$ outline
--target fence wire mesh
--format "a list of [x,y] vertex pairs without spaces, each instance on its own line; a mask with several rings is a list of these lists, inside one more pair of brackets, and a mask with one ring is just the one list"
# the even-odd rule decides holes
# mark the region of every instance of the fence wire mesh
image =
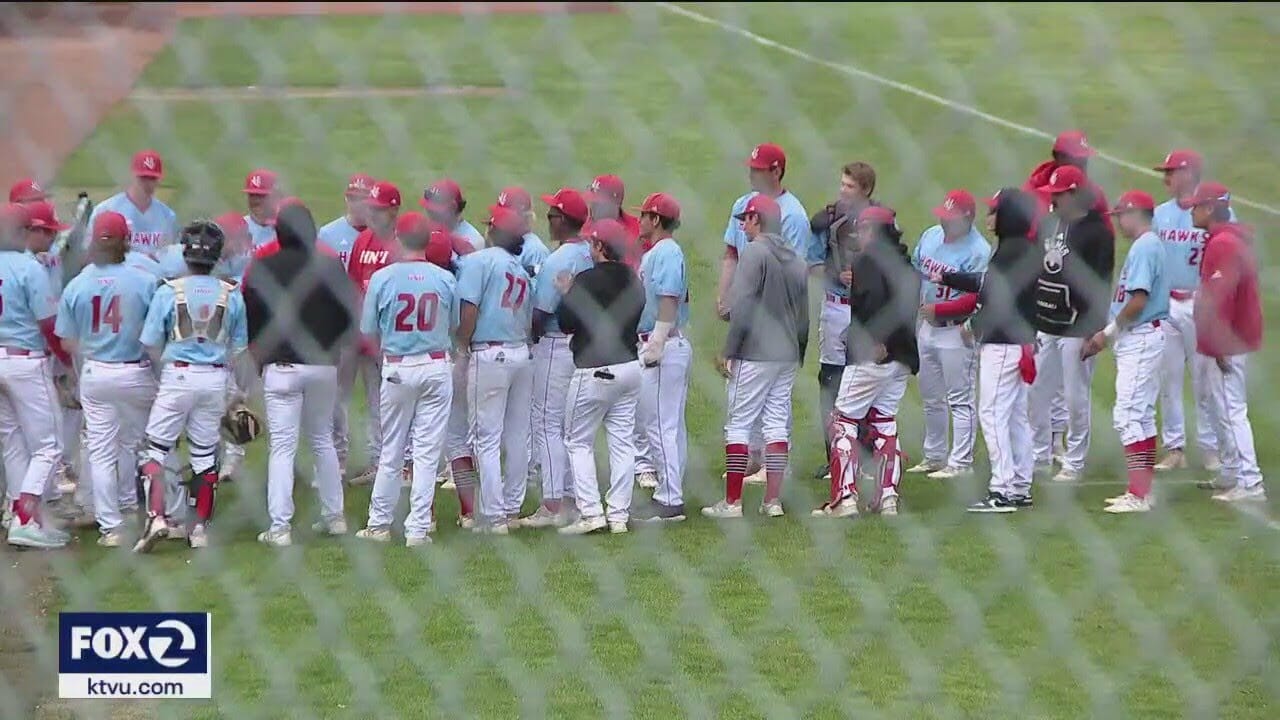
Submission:
[[[6,548],[0,595],[0,716],[7,718],[771,717],[1276,717],[1280,706],[1280,528],[1266,503],[1212,502],[1201,451],[1188,441],[1191,467],[1157,475],[1158,507],[1145,515],[1103,515],[1103,499],[1125,491],[1125,455],[1110,416],[1116,398],[1114,355],[1103,353],[1090,384],[1092,444],[1081,477],[1066,483],[1036,475],[1034,508],[994,518],[964,512],[987,491],[988,455],[979,441],[972,473],[945,480],[905,475],[897,517],[809,518],[829,489],[812,471],[826,462],[815,353],[824,280],[810,280],[813,337],[794,389],[790,465],[782,496],[788,517],[709,521],[697,512],[723,497],[726,386],[713,361],[725,338],[715,299],[731,204],[748,190],[744,158],[762,141],[787,150],[785,184],[813,213],[836,199],[843,164],[860,159],[876,168],[875,198],[896,209],[906,245],[914,247],[948,189],[966,188],[979,198],[1024,181],[1062,130],[1083,129],[1097,151],[1087,170],[1113,203],[1122,190],[1142,188],[1164,201],[1158,165],[1172,148],[1195,147],[1206,160],[1205,176],[1227,184],[1239,219],[1254,226],[1265,317],[1273,316],[1275,275],[1267,240],[1280,230],[1273,182],[1280,145],[1280,85],[1271,67],[1280,21],[1276,5],[648,3],[72,3],[0,9],[6,183],[28,177],[49,188],[62,218],[76,218],[80,192],[96,205],[129,184],[133,153],[153,147],[165,165],[156,197],[175,208],[179,222],[245,210],[245,175],[264,167],[279,175],[279,195],[301,198],[320,225],[342,215],[346,178],[358,171],[398,185],[407,211],[434,180],[454,178],[469,201],[462,217],[480,228],[500,190],[518,184],[534,194],[535,232],[548,239],[537,196],[614,172],[626,181],[627,206],[658,190],[679,199],[691,305],[684,521],[577,539],[530,528],[499,538],[459,530],[457,496],[437,491],[435,543],[417,549],[307,532],[317,507],[308,450],[299,453],[293,547],[271,548],[254,540],[266,527],[266,437],[251,444],[236,481],[220,488],[210,547],[197,551],[172,542],[147,555],[96,546],[96,529],[75,529],[67,548],[42,554]],[[212,613],[212,700],[59,700],[59,612],[199,611]],[[1249,360],[1248,397],[1262,472],[1272,467],[1274,353],[1266,346]],[[920,389],[912,379],[897,420],[913,466],[925,432]],[[368,464],[363,382],[355,383],[348,472]],[[354,531],[368,517],[369,486],[344,484],[345,515]],[[81,481],[65,495],[84,500],[87,475],[72,432],[66,457]],[[74,240],[63,257],[68,281],[78,257]],[[537,508],[540,487],[531,481],[523,510]],[[749,485],[743,506],[753,510],[762,491]],[[1116,273],[1130,244],[1117,238]],[[1195,428],[1190,382],[1183,403]],[[0,426],[10,444],[19,426]]]

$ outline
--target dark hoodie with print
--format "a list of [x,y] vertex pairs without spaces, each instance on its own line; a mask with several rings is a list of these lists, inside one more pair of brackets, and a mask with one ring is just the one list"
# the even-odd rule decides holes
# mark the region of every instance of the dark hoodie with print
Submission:
[[741,254],[729,293],[729,305],[732,309],[723,354],[724,358],[756,361],[803,362],[807,346],[809,331],[807,280],[808,265],[780,235],[765,233],[748,242]]
[[[879,237],[853,257],[852,271],[853,281],[850,291],[851,320],[847,336],[847,364],[902,362],[914,375],[919,369],[919,357],[916,336],[916,325],[920,293],[920,278],[910,261],[907,247],[898,239],[886,236]],[[884,345],[887,355],[883,358],[877,357],[876,347]]]
[[1068,221],[1056,213],[1047,217],[1040,223],[1039,232],[1044,251],[1036,289],[1035,329],[1053,336],[1086,338],[1103,329],[1107,324],[1115,259],[1115,240],[1102,215],[1092,207],[1080,218]]

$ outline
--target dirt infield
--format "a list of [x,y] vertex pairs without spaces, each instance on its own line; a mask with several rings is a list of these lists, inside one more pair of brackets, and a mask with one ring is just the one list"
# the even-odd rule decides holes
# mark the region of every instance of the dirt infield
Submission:
[[[269,2],[247,3],[104,3],[0,3],[0,62],[6,71],[0,78],[0,112],[5,120],[0,130],[0,156],[9,159],[0,173],[0,182],[5,187],[22,176],[48,182],[64,161],[89,135],[112,106],[128,97],[145,66],[165,47],[181,19],[240,16],[501,13],[617,12],[617,4],[604,2],[390,3]],[[390,89],[417,94],[431,94],[429,87],[417,91]],[[497,90],[475,88],[472,95]]]

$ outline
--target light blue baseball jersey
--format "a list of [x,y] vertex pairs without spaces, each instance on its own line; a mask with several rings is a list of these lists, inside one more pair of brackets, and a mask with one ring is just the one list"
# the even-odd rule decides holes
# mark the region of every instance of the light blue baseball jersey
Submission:
[[659,300],[664,297],[676,298],[678,307],[675,328],[682,328],[689,323],[689,304],[688,281],[682,248],[674,239],[668,237],[653,245],[643,256],[640,266],[640,276],[645,292],[645,304],[637,329],[640,333],[651,333],[658,319]]
[[133,362],[144,358],[144,350],[140,337],[150,304],[159,282],[158,276],[124,263],[101,266],[88,265],[67,286],[60,300],[55,329],[57,336],[77,341],[80,355],[90,359],[106,362]]
[[486,245],[484,236],[471,223],[461,218],[458,223],[453,229],[454,234],[469,241],[477,251],[484,249]]
[[447,271],[427,261],[408,261],[389,265],[375,272],[370,281],[361,316],[361,332],[380,336],[382,352],[387,355],[403,356],[446,351],[452,348],[451,331],[456,326],[458,313],[457,280]]
[[243,217],[247,225],[253,248],[255,250],[271,242],[276,239],[276,233],[274,225],[260,225],[249,215],[247,214]]
[[537,234],[530,232],[523,236],[524,241],[520,253],[520,262],[531,278],[535,279],[549,255],[550,251]]
[[[164,348],[162,359],[165,363],[180,362],[203,365],[228,364],[231,354],[243,351],[247,345],[247,331],[244,302],[240,292],[228,292],[221,333],[226,335],[221,343],[214,338],[187,337],[181,340],[173,340],[172,335],[178,312],[175,289],[171,282],[158,287],[149,307],[140,340],[144,346]],[[222,292],[222,281],[210,276],[192,276],[183,279],[189,316],[197,322],[206,322],[212,315]]]
[[60,248],[55,244],[49,251],[39,254],[28,252],[44,269],[49,282],[50,292],[56,297],[61,295],[64,284],[63,268]]
[[[189,275],[188,267],[183,257],[183,249],[181,244],[175,244],[162,250],[157,259],[160,275],[164,279],[169,280]],[[219,259],[211,273],[213,277],[237,284],[241,282],[251,259],[251,255],[247,253]]]
[[321,227],[317,233],[317,243],[327,247],[337,255],[345,268],[349,266],[349,261],[354,242],[361,231],[352,225],[345,214]]
[[57,308],[57,298],[50,290],[46,268],[29,253],[22,251],[0,251],[0,347],[36,351],[47,351],[47,346],[39,327],[40,322],[54,316]]
[[1131,293],[1136,290],[1144,290],[1149,294],[1142,313],[1134,320],[1139,324],[1167,318],[1169,313],[1170,285],[1166,264],[1165,251],[1159,238],[1154,232],[1148,231],[1134,241],[1125,259],[1110,309],[1109,318],[1114,319],[1127,302]]
[[913,251],[912,262],[918,272],[922,274],[921,297],[922,304],[933,304],[958,297],[961,292],[929,282],[928,276],[934,272],[985,272],[991,253],[990,244],[974,226],[966,236],[950,241],[945,241],[945,234],[941,225],[934,225],[923,232]]
[[[1192,291],[1198,288],[1200,282],[1199,271],[1204,245],[1208,235],[1207,231],[1193,227],[1190,208],[1183,209],[1176,199],[1171,199],[1155,207],[1152,225],[1152,229],[1161,241],[1164,249],[1169,283],[1172,290]],[[1235,213],[1231,209],[1231,220],[1235,221]]]
[[562,245],[548,255],[535,279],[534,298],[534,308],[549,315],[544,326],[544,333],[561,333],[556,314],[562,296],[555,284],[556,277],[563,271],[575,276],[581,272],[594,266],[589,246],[583,241],[562,243]]
[[[92,227],[94,221],[99,214],[106,211],[114,211],[123,215],[128,222],[131,233],[130,240],[131,249],[153,256],[164,246],[172,244],[178,240],[180,230],[176,213],[157,198],[152,199],[146,211],[141,211],[125,193],[121,192],[108,198],[94,207],[88,222],[88,227]],[[84,233],[85,248],[90,240],[90,233]]]
[[458,300],[468,302],[478,307],[478,315],[472,342],[486,342],[524,343],[529,341],[532,308],[530,280],[516,256],[499,247],[491,247],[468,255],[460,263],[457,288]]
[[136,251],[131,250],[126,253],[124,261],[125,266],[133,267],[148,273],[159,279],[163,279],[160,263],[150,255]]
[[[782,214],[781,235],[795,251],[803,257],[809,256],[813,235],[808,214],[798,198],[789,191],[785,191],[776,199]],[[751,197],[758,193],[753,191],[738,198],[733,205],[724,237],[725,244],[734,247],[740,255],[749,241],[742,227],[742,222],[734,217],[743,211]]]

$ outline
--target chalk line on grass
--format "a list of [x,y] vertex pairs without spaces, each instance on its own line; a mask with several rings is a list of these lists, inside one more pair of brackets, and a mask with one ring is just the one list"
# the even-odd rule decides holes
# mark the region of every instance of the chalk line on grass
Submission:
[[462,86],[378,87],[262,87],[256,86],[189,88],[137,88],[128,96],[131,102],[199,102],[222,101],[273,101],[303,99],[339,100],[382,98],[406,98],[436,96],[490,97],[509,95],[513,92],[508,88],[496,86]]
[[[670,2],[657,2],[656,6],[665,11],[746,39],[758,45],[778,51],[795,58],[824,67],[847,76],[859,78],[909,94],[955,111],[1031,137],[1051,140],[1055,138],[1054,134],[1001,117],[933,93],[916,86],[889,78],[853,65],[826,60],[799,49],[760,35],[746,29]],[[1132,162],[1106,152],[1096,151],[1096,157],[1128,170],[1152,177],[1161,177],[1159,173],[1148,166]],[[1280,217],[1280,208],[1234,195],[1232,200],[1237,204]]]

